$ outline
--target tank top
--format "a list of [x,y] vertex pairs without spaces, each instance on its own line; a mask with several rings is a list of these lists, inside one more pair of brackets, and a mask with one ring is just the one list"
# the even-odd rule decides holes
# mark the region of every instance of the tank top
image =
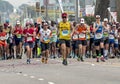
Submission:
[[60,34],[59,35],[59,39],[70,40],[71,39],[70,32],[71,34],[70,23],[69,22],[65,22],[64,24],[64,22],[60,22],[59,25],[59,30]]
[[102,21],[99,26],[96,22],[95,24],[96,24],[95,28],[98,28],[96,32],[95,33],[95,39],[102,39],[103,37],[103,30]]
[[88,29],[84,26],[79,25],[77,29],[77,30],[79,33],[79,40],[86,40],[86,35],[87,34],[83,33],[82,32],[87,30]]

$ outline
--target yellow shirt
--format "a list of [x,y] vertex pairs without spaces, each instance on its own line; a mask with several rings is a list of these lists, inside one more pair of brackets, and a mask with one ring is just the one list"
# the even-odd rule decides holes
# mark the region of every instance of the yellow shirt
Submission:
[[70,32],[71,34],[71,30],[70,23],[69,22],[65,22],[64,24],[64,22],[60,22],[59,25],[59,33],[60,31],[59,35],[59,39],[70,40],[71,39]]

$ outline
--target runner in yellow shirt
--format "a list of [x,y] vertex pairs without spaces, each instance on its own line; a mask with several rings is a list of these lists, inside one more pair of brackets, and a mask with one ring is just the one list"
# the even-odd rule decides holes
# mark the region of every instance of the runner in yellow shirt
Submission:
[[70,44],[71,40],[70,42],[73,31],[73,29],[70,23],[70,22],[67,21],[67,13],[62,13],[62,21],[59,23],[58,28],[59,39],[61,51],[63,58],[63,65],[67,65],[67,57],[70,53],[70,48],[71,42]]

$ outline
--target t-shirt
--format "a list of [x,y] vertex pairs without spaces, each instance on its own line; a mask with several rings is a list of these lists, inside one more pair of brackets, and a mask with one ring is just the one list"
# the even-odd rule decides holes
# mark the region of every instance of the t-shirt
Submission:
[[45,43],[49,43],[50,41],[49,35],[50,37],[52,35],[51,30],[47,29],[48,30],[41,29],[40,32],[40,39],[42,39],[42,42]]

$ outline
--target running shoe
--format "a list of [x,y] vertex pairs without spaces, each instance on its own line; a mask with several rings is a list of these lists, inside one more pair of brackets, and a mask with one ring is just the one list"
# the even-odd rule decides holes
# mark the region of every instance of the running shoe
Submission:
[[101,61],[104,62],[105,62],[104,57],[101,57]]
[[64,65],[68,65],[67,60],[68,59],[64,59],[62,63]]
[[45,60],[42,56],[41,61],[43,64],[45,61]]
[[27,64],[30,64],[31,62],[31,60],[29,59],[27,59]]
[[80,61],[80,56],[78,56],[77,61]]
[[83,57],[81,55],[80,59],[83,63],[84,62]]
[[96,61],[97,62],[99,62],[99,58],[97,56]]
[[46,57],[45,62],[46,65],[48,63],[48,59]]

